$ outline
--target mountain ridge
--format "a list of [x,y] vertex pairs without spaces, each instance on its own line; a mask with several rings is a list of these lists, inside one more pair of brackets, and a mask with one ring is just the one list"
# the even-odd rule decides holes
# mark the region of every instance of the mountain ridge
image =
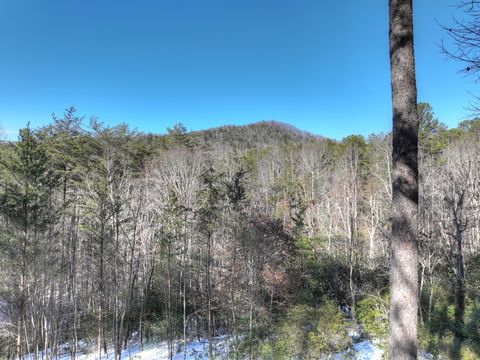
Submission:
[[326,138],[322,136],[313,134],[307,131],[301,130],[290,124],[283,122],[272,120],[265,120],[243,125],[224,125],[203,130],[189,131],[188,134],[194,139],[201,144],[211,144],[213,143],[234,146],[238,148],[248,148],[290,142],[296,143],[300,142],[317,141],[325,140]]

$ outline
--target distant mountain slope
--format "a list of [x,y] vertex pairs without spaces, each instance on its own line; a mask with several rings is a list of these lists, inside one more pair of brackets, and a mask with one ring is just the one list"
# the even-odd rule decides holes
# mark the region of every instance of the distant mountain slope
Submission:
[[288,142],[301,142],[321,140],[323,138],[304,131],[300,130],[289,124],[275,121],[261,121],[255,123],[239,126],[229,125],[198,131],[191,132],[190,134],[199,145],[214,145],[233,146],[237,148],[245,148],[260,147]]

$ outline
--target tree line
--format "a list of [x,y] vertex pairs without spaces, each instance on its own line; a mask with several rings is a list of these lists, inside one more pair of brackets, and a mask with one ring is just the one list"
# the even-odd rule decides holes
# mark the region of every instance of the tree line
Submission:
[[[168,339],[170,357],[191,338],[209,338],[228,333],[232,338],[232,358],[272,358],[305,357],[343,350],[350,342],[345,329],[361,324],[366,335],[385,340],[388,332],[389,272],[388,262],[391,253],[392,135],[351,136],[338,141],[302,134],[275,122],[189,133],[181,124],[173,126],[164,137],[130,131],[126,125],[107,127],[94,118],[87,122],[70,107],[61,118],[54,117],[50,125],[37,129],[22,128],[17,141],[1,143],[0,184],[0,342],[1,356],[21,359],[30,353],[36,358],[52,358],[66,349],[74,359],[85,342],[94,347],[98,357],[109,350],[119,360],[121,351],[134,336],[142,345],[151,339]],[[479,186],[480,120],[468,120],[449,130],[434,115],[431,106],[421,102],[417,110],[420,127],[419,230],[420,344],[431,352],[455,354],[464,345],[478,356],[479,284],[478,266],[480,241]],[[248,146],[239,147],[236,140],[255,133],[255,128],[265,128],[276,136],[263,140],[253,136]],[[347,303],[351,311],[348,322],[337,307]],[[338,330],[338,336],[324,333],[327,324]],[[213,342],[209,341],[210,358],[216,357]]]

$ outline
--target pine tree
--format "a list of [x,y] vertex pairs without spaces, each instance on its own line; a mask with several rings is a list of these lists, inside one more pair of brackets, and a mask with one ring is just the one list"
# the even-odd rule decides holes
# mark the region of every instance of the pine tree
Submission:
[[412,0],[390,0],[389,4],[390,16],[390,59],[393,115],[393,177],[391,266],[390,283],[391,298],[390,309],[390,339],[389,358],[394,359],[417,359],[418,278],[418,247],[417,243],[418,233],[418,122],[416,98],[416,86],[413,38],[413,11]]
[[[2,160],[6,177],[3,186],[3,191],[0,195],[0,212],[8,221],[8,235],[15,259],[12,263],[14,276],[17,281],[13,302],[15,306],[16,330],[16,357],[22,359],[26,351],[31,350],[24,347],[27,342],[28,331],[26,323],[29,304],[29,294],[27,288],[35,270],[33,263],[35,258],[40,257],[44,248],[45,235],[49,229],[49,225],[55,222],[56,215],[52,203],[52,192],[57,180],[50,170],[49,159],[45,150],[29,127],[20,130],[19,139],[15,144],[12,150],[7,152]],[[35,352],[38,356],[38,338],[34,336]]]

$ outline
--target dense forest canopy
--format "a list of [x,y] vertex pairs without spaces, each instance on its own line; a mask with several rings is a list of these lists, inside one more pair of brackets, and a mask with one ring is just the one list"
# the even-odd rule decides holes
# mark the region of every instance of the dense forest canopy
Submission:
[[[68,350],[74,358],[82,341],[93,345],[100,356],[112,343],[116,357],[132,336],[137,336],[142,344],[156,338],[168,339],[170,354],[175,354],[177,341],[228,334],[233,338],[231,358],[275,359],[313,358],[347,349],[352,341],[347,332],[358,326],[364,335],[386,343],[388,324],[392,155],[391,134],[375,134],[365,138],[356,134],[337,141],[305,133],[278,122],[262,122],[240,127],[230,126],[189,133],[180,123],[172,127],[166,135],[145,134],[131,130],[125,125],[107,127],[93,117],[89,122],[69,108],[62,117],[54,117],[50,124],[39,129],[22,128],[17,141],[0,143],[0,356],[10,358],[33,354],[38,358],[44,348],[58,354],[61,344],[70,343]],[[430,104],[418,104],[420,148],[419,283],[420,289],[419,334],[421,347],[435,355],[450,354],[458,338],[462,339],[464,356],[480,357],[480,212],[480,119],[467,120],[450,130],[436,118]],[[217,351],[210,345],[210,357]]]

